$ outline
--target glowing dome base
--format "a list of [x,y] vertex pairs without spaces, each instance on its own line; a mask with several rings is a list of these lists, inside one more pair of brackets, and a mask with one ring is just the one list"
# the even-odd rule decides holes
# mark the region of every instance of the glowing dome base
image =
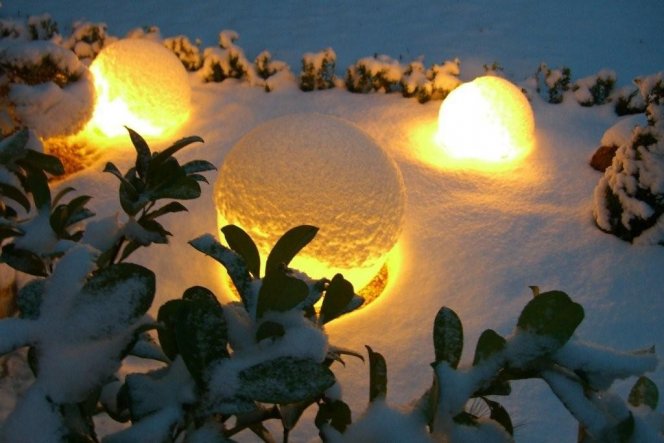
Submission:
[[464,162],[471,166],[472,162],[485,163],[506,163],[518,161],[528,155],[534,145],[534,132],[535,126],[533,113],[527,98],[519,88],[503,78],[492,76],[484,76],[464,84],[452,91],[442,104],[439,113],[439,123],[437,141],[446,155],[454,161]]
[[306,273],[313,278],[332,277],[339,272],[354,285],[356,292],[370,283],[381,270],[400,233],[405,203],[405,194],[401,175],[395,163],[368,135],[349,123],[334,117],[317,114],[295,114],[268,121],[249,132],[233,147],[224,160],[215,187],[215,196],[219,225],[234,224],[243,228],[255,241],[264,260],[279,236],[293,227],[305,224],[317,226],[319,230],[316,238],[295,257],[290,266]]

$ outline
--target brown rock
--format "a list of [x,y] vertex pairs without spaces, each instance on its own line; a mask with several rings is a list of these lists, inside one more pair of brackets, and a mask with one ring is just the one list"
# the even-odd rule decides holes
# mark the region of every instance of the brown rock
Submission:
[[618,147],[616,146],[600,146],[593,155],[590,161],[590,165],[595,169],[603,173],[611,164]]

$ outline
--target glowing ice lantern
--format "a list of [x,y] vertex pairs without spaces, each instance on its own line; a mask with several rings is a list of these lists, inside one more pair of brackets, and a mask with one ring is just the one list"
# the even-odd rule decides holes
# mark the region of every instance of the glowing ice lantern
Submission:
[[521,159],[531,151],[535,139],[534,132],[535,126],[533,112],[527,99],[520,89],[505,79],[493,76],[483,76],[462,85],[452,91],[443,102],[440,108],[437,140],[447,155],[455,159],[489,162],[509,162]]
[[169,135],[188,119],[191,93],[187,73],[180,61],[171,51],[159,44],[145,39],[124,39],[113,43],[102,50],[90,66],[94,79],[96,94],[95,110],[89,126],[94,130],[99,130],[105,137],[126,136],[125,125],[148,137],[164,137]]
[[235,224],[247,231],[257,244],[264,264],[267,255],[278,238],[293,226],[307,224],[319,227],[318,235],[296,257],[289,266],[302,271],[315,278],[328,277],[340,273],[353,284],[357,291],[368,286],[378,286],[369,297],[377,296],[383,288],[373,280],[380,275],[389,253],[396,244],[402,226],[405,198],[402,177],[394,161],[368,135],[349,123],[334,117],[317,114],[294,114],[271,120],[257,127],[241,138],[227,155],[221,168],[215,187],[215,196],[219,225]]

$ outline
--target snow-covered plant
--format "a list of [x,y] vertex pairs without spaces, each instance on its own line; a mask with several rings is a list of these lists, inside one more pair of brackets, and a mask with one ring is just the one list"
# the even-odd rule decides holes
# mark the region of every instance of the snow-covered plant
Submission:
[[618,148],[611,164],[606,170],[595,189],[593,213],[597,226],[604,231],[611,233],[626,241],[648,244],[664,244],[664,126],[661,120],[657,120],[658,108],[652,105],[651,122],[649,126],[638,126],[633,129],[630,140]]
[[28,17],[27,22],[27,28],[29,35],[32,40],[50,40],[58,35],[58,25],[49,14],[43,14]]
[[367,57],[357,60],[354,64],[347,68],[345,82],[347,88],[350,92],[361,93],[368,93],[374,91],[382,91],[387,93],[401,91],[401,82],[405,69],[398,60],[395,60],[386,55],[377,55],[373,57]]
[[256,58],[254,62],[255,70],[258,77],[263,81],[263,85],[266,92],[269,92],[277,88],[281,84],[292,80],[293,76],[287,63],[279,60],[274,60],[270,52],[266,50],[260,53]]
[[[267,258],[264,276],[260,276],[260,258],[254,242],[241,228],[230,225],[221,229],[230,247],[223,246],[208,234],[191,241],[192,246],[219,261],[227,270],[242,302],[222,306],[210,291],[202,287],[193,287],[186,290],[181,299],[172,300],[161,306],[158,315],[158,335],[161,348],[167,357],[167,366],[145,374],[131,374],[117,391],[122,400],[115,403],[116,410],[109,411],[113,416],[131,418],[133,426],[105,439],[110,443],[142,441],[152,438],[156,441],[172,441],[177,438],[192,441],[205,436],[206,441],[224,441],[246,428],[265,441],[275,441],[263,423],[269,419],[281,419],[285,441],[305,409],[317,403],[320,411],[337,407],[330,388],[336,383],[329,366],[347,352],[330,346],[322,329],[324,324],[358,307],[363,299],[355,295],[351,284],[338,274],[331,280],[314,280],[286,267],[293,257],[315,237],[318,228],[301,225],[285,233],[277,242]],[[322,296],[323,302],[318,313],[313,306]]]
[[430,100],[444,100],[451,91],[461,84],[459,77],[460,71],[460,63],[459,59],[445,61],[442,65],[433,64],[429,69],[425,70],[424,65],[420,61],[412,62],[406,67],[400,83],[404,97],[416,97],[420,103],[424,103]]
[[0,51],[0,110],[0,119],[3,125],[1,135],[6,135],[24,126],[31,128],[42,138],[74,134],[85,124],[92,114],[94,99],[94,87],[92,77],[86,66],[79,60],[73,52],[54,43],[46,41],[36,41],[22,42],[18,41]]
[[[384,435],[385,418],[409,429],[410,434],[399,438],[404,441],[436,441],[455,442],[478,441],[495,443],[513,441],[513,426],[509,413],[495,398],[511,394],[511,380],[542,379],[580,424],[580,442],[618,441],[623,442],[662,441],[664,437],[660,415],[656,413],[658,393],[655,383],[641,374],[655,369],[658,362],[653,349],[626,353],[619,352],[580,340],[573,335],[584,317],[584,309],[559,290],[542,293],[533,286],[534,297],[522,310],[513,333],[505,338],[489,328],[479,336],[471,365],[460,365],[464,340],[462,323],[454,311],[446,307],[441,308],[436,316],[433,329],[434,359],[434,378],[431,386],[409,411],[397,411],[386,406],[387,368],[383,357],[369,348],[370,374],[370,405],[364,417],[349,427],[342,441],[362,441]],[[626,402],[611,392],[613,381],[633,376],[639,377]],[[340,433],[328,427],[322,430],[332,442]],[[488,416],[478,415],[477,410],[487,410]],[[476,408],[476,402],[482,402],[486,407]]]
[[203,59],[199,49],[200,41],[193,43],[185,35],[181,35],[164,39],[163,43],[165,47],[169,49],[179,58],[186,70],[191,72],[199,70],[203,64]]
[[333,88],[335,85],[335,80],[336,54],[331,47],[317,53],[305,53],[302,58],[302,69],[300,73],[299,81],[300,89],[304,91],[321,90]]
[[578,80],[573,84],[572,89],[575,98],[580,105],[587,106],[602,105],[609,101],[611,95],[616,82],[616,75],[614,71],[605,69],[596,74]]
[[154,25],[146,25],[144,26],[135,28],[131,30],[126,34],[126,38],[139,38],[146,39],[157,42],[162,42],[161,32],[159,27]]
[[204,82],[221,82],[227,78],[244,79],[248,80],[251,84],[255,78],[254,66],[247,59],[242,49],[234,43],[238,38],[238,34],[233,31],[225,30],[220,33],[219,38],[219,48],[205,48],[203,55],[203,63],[201,69],[197,72]]
[[[564,93],[570,89],[571,77],[571,72],[570,68],[566,67],[555,69],[550,69],[545,63],[541,63],[536,73],[536,77],[538,85],[537,90],[546,94],[545,97],[549,103],[556,104],[563,102]],[[541,75],[544,79],[539,79]]]
[[94,215],[85,206],[90,196],[78,196],[65,203],[61,203],[64,196],[72,191],[72,188],[64,188],[52,199],[48,183],[47,174],[60,175],[64,173],[63,165],[56,157],[44,154],[28,147],[30,136],[26,129],[0,141],[0,166],[5,174],[0,175],[0,243],[1,248],[0,261],[6,263],[17,270],[33,275],[45,277],[53,272],[54,264],[72,243],[80,240],[83,234],[77,227],[80,222]]
[[157,208],[158,201],[165,199],[176,200],[188,200],[198,198],[201,193],[200,182],[207,182],[206,178],[200,173],[216,169],[212,164],[204,160],[194,160],[181,165],[173,155],[193,142],[204,142],[200,137],[194,136],[181,139],[162,151],[153,153],[144,139],[136,132],[127,128],[137,154],[135,165],[124,174],[110,161],[103,170],[116,176],[120,182],[119,193],[120,204],[128,219],[124,225],[111,236],[112,244],[102,249],[98,262],[100,266],[123,261],[138,248],[148,246],[153,243],[165,244],[171,234],[156,220],[161,216],[171,213],[186,211],[186,207],[177,201],[171,201]]
[[625,88],[616,94],[616,100],[615,110],[618,115],[636,114],[644,112],[648,104],[652,103],[660,105],[664,103],[664,71],[648,76],[638,77],[633,80],[634,86]]
[[73,26],[72,32],[68,38],[63,42],[63,46],[71,50],[83,61],[89,65],[103,48],[115,40],[107,34],[107,25],[104,23],[96,23],[81,21],[76,21]]
[[4,18],[0,20],[0,39],[29,39],[28,34],[26,22],[17,18]]

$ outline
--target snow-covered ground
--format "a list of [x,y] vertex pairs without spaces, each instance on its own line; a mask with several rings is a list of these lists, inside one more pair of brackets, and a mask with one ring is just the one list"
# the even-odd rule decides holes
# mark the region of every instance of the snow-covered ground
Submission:
[[[333,322],[327,329],[333,343],[361,351],[366,343],[385,356],[388,366],[388,402],[401,405],[418,397],[431,384],[431,328],[436,311],[444,304],[458,313],[464,325],[466,362],[470,360],[478,336],[486,327],[508,336],[522,308],[532,295],[528,285],[565,291],[585,308],[585,319],[576,333],[584,339],[626,351],[654,345],[664,351],[662,316],[664,312],[664,248],[657,246],[633,246],[595,228],[591,214],[593,190],[601,175],[587,165],[605,130],[618,121],[611,105],[583,108],[570,98],[560,105],[547,104],[535,95],[532,102],[537,125],[537,147],[525,161],[508,172],[494,173],[449,169],[435,159],[434,135],[439,102],[422,103],[396,95],[353,94],[341,89],[303,93],[293,84],[270,93],[232,79],[219,84],[203,84],[192,74],[192,116],[177,136],[199,134],[206,142],[181,152],[184,159],[204,158],[218,165],[239,138],[264,121],[294,112],[317,112],[337,116],[356,124],[394,157],[403,175],[407,198],[405,225],[398,244],[398,259],[391,263],[389,285],[379,300],[354,314]],[[119,36],[140,25],[158,25],[164,38],[180,34],[202,39],[204,47],[215,45],[219,31],[232,28],[241,35],[237,43],[251,60],[264,49],[288,63],[297,75],[302,54],[330,47],[337,53],[337,75],[357,59],[377,53],[408,61],[423,55],[428,64],[456,57],[461,60],[461,79],[470,80],[483,72],[482,65],[498,62],[512,81],[523,84],[543,61],[552,67],[569,66],[577,79],[609,67],[617,73],[619,86],[628,85],[634,77],[664,70],[664,2],[653,0],[594,2],[465,1],[359,2],[256,1],[250,2],[117,1],[104,3],[76,0],[9,1],[3,2],[0,17],[49,12],[63,27],[77,19],[108,23],[110,34]],[[174,235],[170,247],[154,246],[135,255],[158,274],[157,306],[193,285],[204,285],[223,297],[222,267],[187,245],[187,240],[217,229],[211,186],[205,187],[201,198],[187,204],[192,216],[173,215],[165,223]],[[573,419],[543,383],[520,382],[505,404],[517,426],[516,437],[519,442],[575,441],[577,430]],[[66,184],[95,197],[90,206],[99,214],[114,213],[117,181],[109,174],[100,174],[101,162],[67,180]],[[337,369],[346,400],[360,412],[368,399],[367,366],[351,359],[345,369]],[[130,147],[102,154],[125,170]],[[315,435],[314,429],[305,427],[292,435],[293,441],[306,441]],[[664,391],[664,367],[649,376]]]

